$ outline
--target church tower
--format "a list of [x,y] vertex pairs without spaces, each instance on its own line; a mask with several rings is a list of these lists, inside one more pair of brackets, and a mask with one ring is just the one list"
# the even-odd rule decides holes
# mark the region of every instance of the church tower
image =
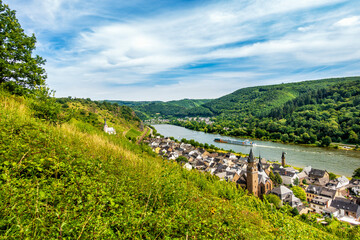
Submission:
[[287,153],[283,152],[282,153],[282,158],[281,156],[282,164],[283,168],[285,168],[285,163],[286,165],[285,158],[285,154]]
[[258,179],[258,172],[257,165],[254,158],[253,154],[252,149],[251,149],[249,154],[247,170],[247,188],[248,192],[258,197],[258,186],[259,188]]
[[104,131],[107,132],[108,127],[106,122],[106,118],[104,118]]

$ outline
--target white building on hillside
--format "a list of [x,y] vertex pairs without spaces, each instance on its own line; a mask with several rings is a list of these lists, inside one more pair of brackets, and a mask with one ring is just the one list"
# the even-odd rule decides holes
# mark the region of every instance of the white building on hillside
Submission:
[[106,119],[104,119],[104,132],[105,132],[111,135],[112,134],[116,134],[116,132],[114,128],[112,127],[108,127],[106,121]]

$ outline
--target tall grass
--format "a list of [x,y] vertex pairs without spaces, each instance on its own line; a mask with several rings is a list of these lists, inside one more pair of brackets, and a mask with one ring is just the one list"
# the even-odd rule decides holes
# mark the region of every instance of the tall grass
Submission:
[[95,127],[89,131],[85,131],[75,121],[53,126],[46,121],[34,118],[27,99],[0,94],[0,236],[9,239],[19,239],[23,238],[38,239],[189,239],[334,239],[338,237],[321,231],[278,211],[229,183],[219,181],[212,176],[197,172],[184,170],[178,164],[153,156],[146,146],[131,143],[121,134],[111,137]]

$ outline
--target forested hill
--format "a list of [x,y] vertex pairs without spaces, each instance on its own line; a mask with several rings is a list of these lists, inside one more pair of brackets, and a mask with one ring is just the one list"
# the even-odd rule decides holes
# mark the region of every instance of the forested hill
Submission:
[[208,108],[215,116],[215,124],[211,126],[206,126],[202,123],[186,123],[173,120],[174,124],[186,126],[191,129],[234,136],[243,136],[268,140],[278,140],[284,142],[289,142],[322,145],[326,146],[333,142],[360,144],[359,138],[360,130],[360,77],[351,77],[353,78],[328,79],[295,83],[256,87],[241,89],[231,94],[209,102],[201,106]]
[[230,114],[237,113],[237,117],[241,116],[245,117],[250,114],[254,116],[264,116],[270,112],[274,108],[281,107],[287,102],[296,98],[302,94],[305,94],[311,90],[325,89],[336,84],[346,84],[350,82],[360,80],[360,77],[350,77],[348,78],[339,78],[316,80],[292,83],[264,86],[252,87],[240,89],[230,94],[211,101],[210,101],[202,106],[209,109],[213,114],[218,115],[222,113]]
[[[114,100],[108,101],[112,103],[117,103],[120,105],[124,105],[129,106],[134,109],[140,118],[144,119],[151,118],[159,114],[166,117],[170,116],[183,117],[188,116],[209,115],[213,115],[209,109],[201,107],[204,104],[210,101],[210,99],[184,99],[180,100],[177,100],[165,102],[157,101],[150,102],[146,101],[142,101],[138,102]],[[197,109],[197,111],[193,111],[193,109]]]

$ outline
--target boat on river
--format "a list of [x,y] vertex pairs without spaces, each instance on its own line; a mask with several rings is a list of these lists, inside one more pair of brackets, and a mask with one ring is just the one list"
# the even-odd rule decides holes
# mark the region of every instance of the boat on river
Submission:
[[234,144],[238,145],[249,146],[254,146],[256,145],[255,142],[253,142],[249,140],[243,140],[245,141],[237,140],[223,139],[219,138],[215,138],[214,140],[215,142],[224,143]]

